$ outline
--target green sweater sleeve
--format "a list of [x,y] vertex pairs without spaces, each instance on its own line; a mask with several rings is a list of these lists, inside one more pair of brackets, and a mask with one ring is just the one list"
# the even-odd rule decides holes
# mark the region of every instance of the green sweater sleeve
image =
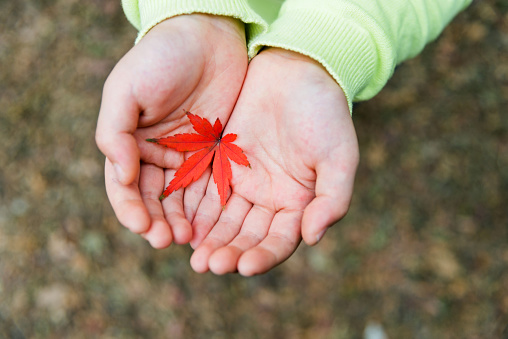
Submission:
[[249,42],[249,54],[252,58],[264,46],[278,47],[302,53],[320,62],[337,82],[345,92],[350,109],[353,101],[365,100],[371,98],[381,90],[393,73],[396,64],[418,54],[426,44],[436,38],[452,18],[461,10],[470,4],[472,0],[292,0],[286,0],[280,10],[278,17],[270,26],[268,31],[258,35]]
[[242,21],[246,24],[247,39],[252,39],[259,34],[266,31],[268,26],[265,20],[252,9],[246,0],[122,0],[122,5],[125,13],[129,21],[139,31],[136,43],[152,28],[159,23],[171,17],[184,14],[198,13],[202,13],[227,16],[236,18]]

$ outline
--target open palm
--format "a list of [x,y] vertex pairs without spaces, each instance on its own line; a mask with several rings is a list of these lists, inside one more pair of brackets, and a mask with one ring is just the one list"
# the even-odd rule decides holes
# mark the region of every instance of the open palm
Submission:
[[358,159],[358,149],[357,140],[345,97],[341,89],[321,66],[303,55],[277,49],[269,49],[252,59],[242,92],[225,131],[238,134],[237,144],[242,147],[252,165],[251,169],[233,164],[232,193],[224,211],[218,202],[218,195],[214,182],[210,180],[207,190],[196,211],[192,213],[194,233],[191,245],[196,248],[191,260],[192,267],[199,272],[213,271],[218,274],[238,271],[246,276],[265,272],[288,258],[297,247],[302,237],[310,245],[317,243],[326,229],[345,215],[350,202]]
[[108,197],[120,222],[134,232],[142,234],[155,248],[167,247],[171,242],[186,243],[192,238],[192,230],[183,206],[197,206],[207,186],[206,177],[188,190],[176,193],[161,203],[158,198],[169,179],[184,160],[181,153],[146,142],[145,138],[155,138],[178,133],[191,132],[192,128],[184,112],[184,108],[210,119],[220,118],[226,124],[236,102],[246,74],[248,61],[244,29],[242,23],[229,18],[194,14],[171,18],[157,25],[134,47],[119,62],[106,81],[96,135],[97,144],[107,158],[105,172]]

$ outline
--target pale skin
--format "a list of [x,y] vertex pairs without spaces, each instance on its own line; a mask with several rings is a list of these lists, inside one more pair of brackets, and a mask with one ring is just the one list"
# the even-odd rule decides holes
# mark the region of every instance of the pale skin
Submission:
[[[302,238],[309,245],[314,245],[320,240],[327,229],[345,215],[350,203],[359,154],[356,136],[344,93],[324,68],[307,56],[275,48],[263,51],[250,62],[239,98],[228,98],[223,95],[202,97],[202,93],[195,93],[199,105],[188,99],[172,106],[173,110],[163,112],[164,107],[152,115],[152,120],[143,121],[144,115],[139,118],[135,113],[142,105],[130,108],[131,115],[125,115],[126,106],[113,111],[106,85],[97,134],[98,145],[108,158],[106,162],[106,185],[108,196],[120,222],[133,231],[142,234],[154,247],[163,248],[173,242],[181,244],[189,242],[195,250],[191,258],[191,266],[197,272],[211,271],[216,274],[235,272],[248,276],[266,272],[288,258],[296,249]],[[251,164],[251,168],[233,164],[232,192],[224,209],[220,204],[216,186],[208,171],[196,182],[186,188],[173,193],[161,203],[156,200],[183,160],[182,156],[168,149],[152,144],[149,149],[143,138],[164,136],[190,129],[180,111],[183,105],[191,103],[186,108],[213,121],[218,116],[226,127],[224,133],[234,133],[239,136],[235,143],[243,149]],[[123,124],[129,127],[115,130],[116,135],[104,142],[103,133]],[[120,163],[127,168],[122,176],[118,176],[110,163]],[[115,98],[128,98],[130,102],[135,101],[131,94],[125,92]],[[118,151],[114,146],[123,141],[121,137],[130,141]],[[110,83],[122,74],[113,72]],[[149,164],[138,166],[140,158]],[[233,73],[222,72],[221,76],[229,76]],[[151,31],[142,41],[150,38]],[[141,71],[146,75],[150,75],[149,71]]]
[[[202,15],[188,15],[173,18],[157,25],[119,61],[105,83],[96,134],[97,145],[106,156],[105,173],[107,195],[119,221],[130,230],[144,236],[154,248],[165,248],[173,242],[180,244],[188,243],[192,236],[192,229],[183,212],[183,191],[176,192],[164,202],[169,210],[165,213],[158,197],[164,184],[164,169],[177,169],[184,160],[183,154],[145,142],[145,138],[154,138],[179,133],[193,132],[183,109],[198,112],[209,120],[220,118],[223,123],[227,122],[239,94],[247,69],[248,61],[243,23],[232,19]],[[194,199],[190,188],[185,199]],[[166,177],[172,174],[169,170]]]

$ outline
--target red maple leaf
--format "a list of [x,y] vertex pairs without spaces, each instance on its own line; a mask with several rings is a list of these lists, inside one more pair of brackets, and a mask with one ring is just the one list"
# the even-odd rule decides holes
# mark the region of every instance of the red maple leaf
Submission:
[[195,181],[201,176],[213,160],[212,170],[214,181],[217,185],[222,207],[226,205],[226,199],[232,176],[231,166],[229,159],[241,165],[251,167],[246,157],[241,148],[232,143],[237,138],[236,134],[228,134],[222,137],[222,125],[218,117],[213,126],[206,118],[202,118],[186,111],[187,116],[192,124],[197,134],[186,133],[157,139],[147,139],[147,141],[156,143],[176,150],[181,152],[190,151],[198,151],[188,158],[177,171],[174,177],[162,194],[160,198],[162,200],[174,191],[186,186]]

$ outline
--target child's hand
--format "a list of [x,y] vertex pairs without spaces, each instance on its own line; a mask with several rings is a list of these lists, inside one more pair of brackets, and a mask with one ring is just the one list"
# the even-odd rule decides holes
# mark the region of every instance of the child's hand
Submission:
[[233,164],[232,194],[225,209],[220,208],[215,184],[210,180],[206,194],[200,204],[193,222],[194,235],[190,245],[197,247],[191,259],[191,266],[198,272],[212,271],[217,274],[237,271],[244,275],[251,275],[265,272],[288,258],[297,247],[302,237],[307,244],[312,245],[318,242],[327,228],[344,216],[349,207],[359,155],[356,135],[345,97],[341,89],[326,71],[314,61],[302,55],[278,49],[269,49],[254,58],[250,65],[240,98],[225,131],[238,134],[237,144],[242,147],[252,165],[252,169]]
[[155,138],[193,130],[182,109],[186,109],[212,120],[218,117],[225,125],[237,99],[246,73],[248,61],[243,23],[224,17],[195,14],[171,18],[157,25],[134,47],[119,62],[106,81],[96,134],[96,140],[101,151],[107,156],[105,175],[108,197],[120,222],[134,232],[143,234],[152,246],[159,248],[168,246],[171,242],[186,243],[192,238],[192,231],[183,208],[183,202],[195,211],[205,189],[208,178],[202,179],[201,190],[199,183],[194,184],[193,189],[175,193],[161,203],[158,198],[175,171],[163,169],[177,169],[184,160],[181,153],[146,142],[145,138]]

